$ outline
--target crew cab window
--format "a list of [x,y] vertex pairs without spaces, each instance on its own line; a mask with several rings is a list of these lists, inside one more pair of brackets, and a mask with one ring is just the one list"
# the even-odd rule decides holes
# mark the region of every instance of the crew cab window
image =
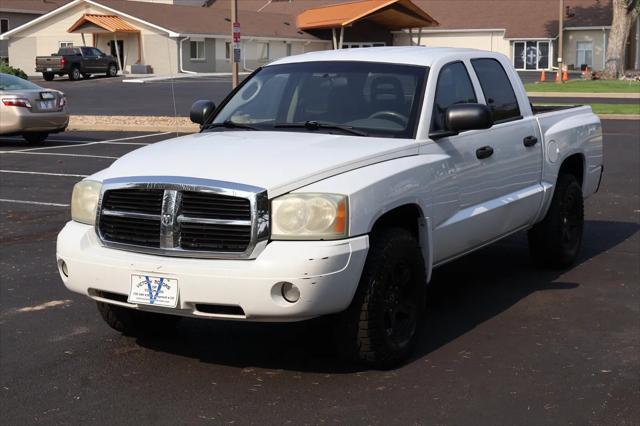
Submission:
[[477,103],[477,98],[475,94],[471,80],[465,66],[462,62],[454,62],[444,66],[439,73],[434,103],[434,108],[432,116],[431,131],[435,131],[444,130],[445,112],[448,107],[455,104],[466,103]]
[[[295,131],[308,131],[304,129],[288,128],[284,125],[312,122],[345,126],[358,130],[368,136],[403,137],[413,137],[417,123],[417,118],[422,102],[427,73],[427,67],[383,63],[338,61],[325,61],[274,65],[263,68],[241,87],[236,94],[223,105],[213,123],[222,123],[228,120],[232,122],[250,124],[261,129],[273,129]],[[333,133],[336,129],[314,127],[313,131],[324,131]]]
[[488,107],[491,109],[494,123],[497,123],[511,120],[521,118],[517,99],[510,81],[503,67],[497,60],[489,58],[472,59],[472,65],[480,82]]
[[82,47],[81,49],[83,56],[92,56],[94,55],[93,50],[92,48],[86,47]]

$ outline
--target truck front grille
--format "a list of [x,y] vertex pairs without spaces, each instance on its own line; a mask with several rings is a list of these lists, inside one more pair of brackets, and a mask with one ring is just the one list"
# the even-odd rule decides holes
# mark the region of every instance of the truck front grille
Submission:
[[266,191],[249,191],[206,186],[163,183],[140,183],[111,185],[105,182],[99,206],[99,213],[96,227],[99,237],[105,245],[121,249],[175,256],[240,258],[249,256],[258,241],[264,241],[268,236],[268,217]]

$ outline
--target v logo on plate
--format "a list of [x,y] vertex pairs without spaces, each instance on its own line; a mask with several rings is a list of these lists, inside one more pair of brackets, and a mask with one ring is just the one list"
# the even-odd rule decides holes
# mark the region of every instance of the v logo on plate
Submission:
[[150,304],[154,304],[158,296],[163,285],[164,279],[165,278],[160,278],[160,280],[155,292],[156,293],[154,293],[150,278],[146,275],[145,278],[148,290],[149,296],[149,302]]

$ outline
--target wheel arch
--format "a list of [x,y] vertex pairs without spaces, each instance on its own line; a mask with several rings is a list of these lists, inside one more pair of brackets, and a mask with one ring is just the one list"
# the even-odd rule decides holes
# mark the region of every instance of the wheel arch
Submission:
[[558,177],[563,174],[571,174],[576,177],[576,181],[577,180],[581,187],[584,187],[585,167],[585,157],[583,153],[575,153],[566,157],[561,164],[560,169],[559,167]]
[[430,280],[432,268],[433,250],[430,219],[426,217],[421,206],[416,203],[407,203],[395,207],[379,214],[373,221],[370,231],[371,238],[375,238],[375,234],[382,229],[395,227],[404,229],[410,232],[414,237],[418,243],[421,251],[424,263],[427,284]]

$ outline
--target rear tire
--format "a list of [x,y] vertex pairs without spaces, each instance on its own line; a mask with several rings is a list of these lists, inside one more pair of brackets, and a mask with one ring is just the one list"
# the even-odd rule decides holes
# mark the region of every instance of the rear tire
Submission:
[[372,234],[372,243],[354,299],[348,309],[336,318],[336,330],[340,348],[348,358],[374,368],[386,369],[397,365],[408,358],[415,344],[421,327],[425,309],[426,280],[423,257],[417,242],[409,231],[399,228],[388,228]]
[[48,132],[33,132],[31,133],[26,133],[22,134],[22,137],[30,144],[36,144],[44,142],[48,136]]
[[110,64],[108,67],[106,74],[107,77],[116,77],[117,75],[118,69],[116,65],[117,64]]
[[72,68],[69,74],[69,80],[73,81],[78,80],[82,77],[80,70],[76,67],[73,68]]
[[47,81],[51,81],[54,79],[55,75],[53,72],[44,72],[43,75],[44,80]]
[[581,246],[584,223],[584,211],[582,190],[575,177],[570,174],[561,174],[558,179],[549,210],[542,222],[535,225],[528,233],[529,249],[534,261],[542,266],[557,268],[566,268],[574,263],[578,255]]
[[126,335],[133,336],[154,335],[167,334],[174,330],[181,319],[179,316],[149,312],[145,312],[101,302],[97,302],[97,308],[103,319],[111,328]]

